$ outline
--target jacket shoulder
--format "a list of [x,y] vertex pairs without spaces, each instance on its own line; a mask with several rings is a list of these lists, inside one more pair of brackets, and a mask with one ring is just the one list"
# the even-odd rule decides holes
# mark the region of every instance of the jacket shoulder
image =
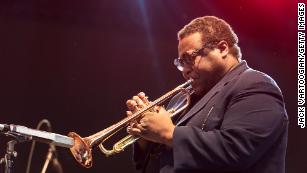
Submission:
[[254,89],[267,89],[275,91],[281,94],[281,91],[274,79],[270,76],[260,71],[249,68],[241,74],[240,74],[238,78],[235,83],[237,84],[235,84],[239,90]]

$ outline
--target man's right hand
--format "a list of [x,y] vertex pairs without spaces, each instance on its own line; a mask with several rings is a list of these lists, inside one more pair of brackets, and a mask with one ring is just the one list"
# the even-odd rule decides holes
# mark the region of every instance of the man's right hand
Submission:
[[[126,111],[127,116],[131,116],[134,113],[148,105],[149,105],[148,97],[146,96],[144,92],[140,92],[135,96],[132,97],[132,99],[127,100],[126,104],[128,109],[128,111]],[[140,119],[138,119],[133,122],[131,122],[129,126],[127,128],[127,132],[132,135],[136,135],[140,130],[143,127],[139,124],[138,120]],[[145,148],[147,145],[148,141],[142,138],[137,141],[141,148],[145,149]]]

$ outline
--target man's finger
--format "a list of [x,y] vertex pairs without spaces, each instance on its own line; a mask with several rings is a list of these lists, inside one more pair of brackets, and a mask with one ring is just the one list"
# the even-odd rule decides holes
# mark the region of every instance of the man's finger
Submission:
[[131,110],[131,108],[133,108],[136,104],[136,102],[135,101],[130,99],[131,100],[127,100],[126,104],[129,110]]
[[138,92],[138,97],[142,100],[145,105],[148,105],[149,103],[148,98],[145,94],[144,92],[140,92],[139,94]]
[[126,114],[128,117],[132,115],[133,113],[130,111],[126,111]]
[[141,134],[142,133],[140,129],[136,128],[131,128],[133,127],[129,126],[127,128],[127,133],[129,133],[129,134],[137,136]]
[[142,108],[146,106],[144,102],[137,96],[133,96],[133,98],[132,98],[137,104],[138,108]]

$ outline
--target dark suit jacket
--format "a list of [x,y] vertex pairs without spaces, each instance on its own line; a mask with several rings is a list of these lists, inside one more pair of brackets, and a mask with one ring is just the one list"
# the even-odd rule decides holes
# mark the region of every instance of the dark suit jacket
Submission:
[[[261,72],[252,69],[247,66],[246,61],[243,61],[229,72],[204,96],[180,119],[174,132],[173,139],[173,149],[164,148],[160,154],[152,157],[153,163],[149,164],[148,172],[173,173],[173,172],[192,173],[196,172],[211,173],[219,172],[236,173],[285,173],[285,159],[287,140],[288,119],[281,91],[273,79],[267,75]],[[144,161],[144,153],[140,152],[137,144],[134,148],[134,159],[138,167],[141,167]]]

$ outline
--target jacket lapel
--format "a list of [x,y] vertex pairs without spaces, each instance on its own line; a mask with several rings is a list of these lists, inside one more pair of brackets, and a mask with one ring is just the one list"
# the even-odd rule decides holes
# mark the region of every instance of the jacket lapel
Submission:
[[242,62],[238,64],[235,68],[226,74],[213,88],[196,103],[182,118],[181,121],[180,119],[176,125],[178,126],[193,116],[200,110],[205,106],[206,106],[210,99],[214,97],[217,93],[233,79],[244,71],[249,68],[247,65],[246,61],[243,60]]

